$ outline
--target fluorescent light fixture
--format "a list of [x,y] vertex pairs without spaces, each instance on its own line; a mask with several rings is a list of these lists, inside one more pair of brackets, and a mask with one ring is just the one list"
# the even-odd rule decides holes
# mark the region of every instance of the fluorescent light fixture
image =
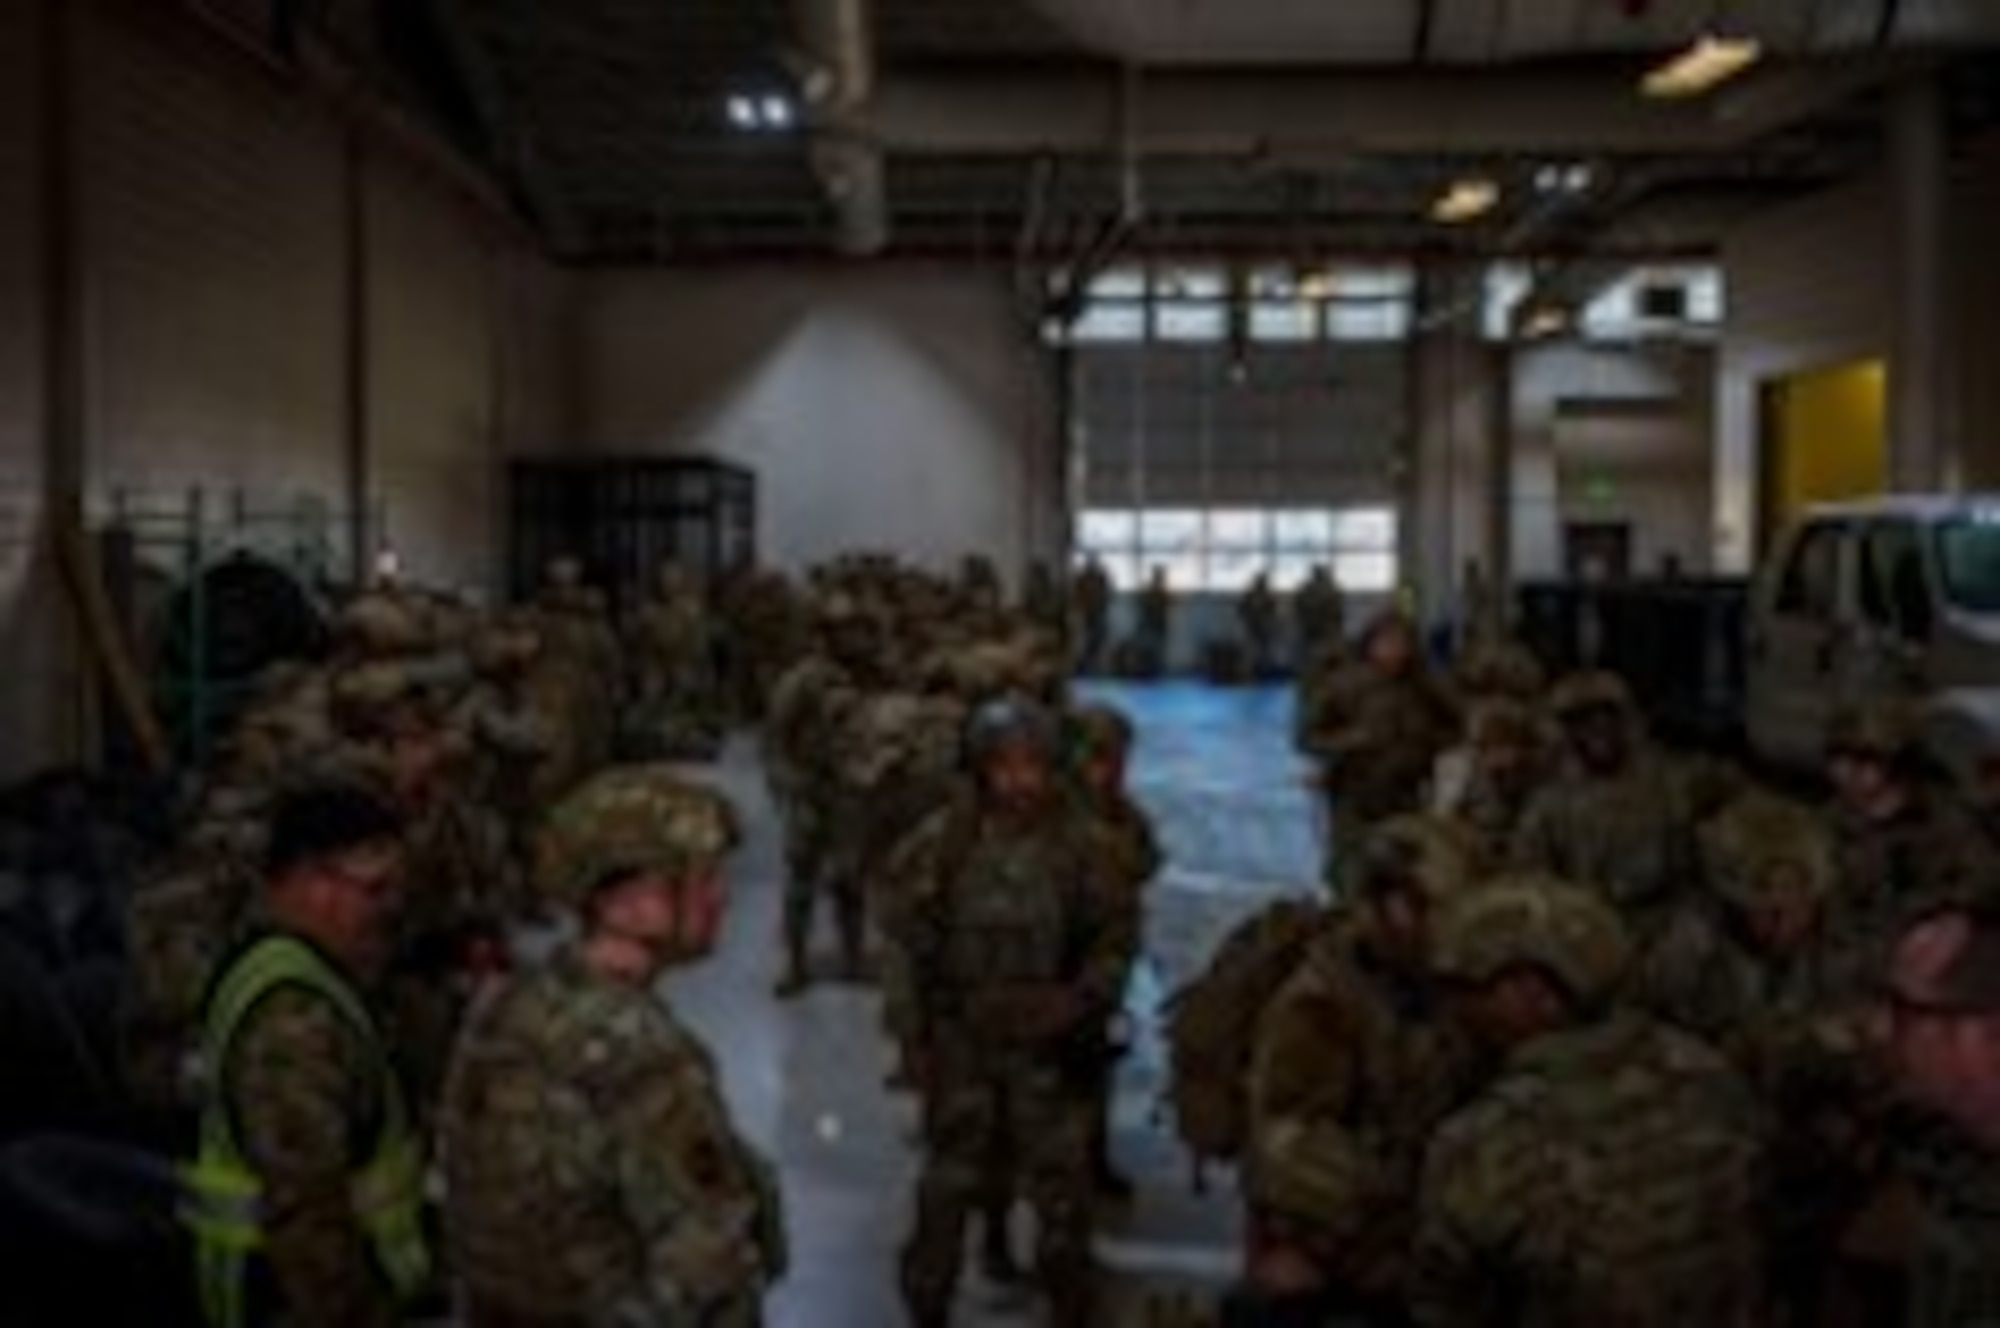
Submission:
[[741,95],[728,97],[727,112],[730,124],[738,130],[747,131],[756,129],[760,122],[758,107],[752,98]]
[[768,95],[762,99],[763,125],[769,129],[780,130],[790,128],[793,122],[794,114],[793,108],[789,100],[780,95]]
[[1644,96],[1662,100],[1687,99],[1700,96],[1744,72],[1761,58],[1762,48],[1756,39],[1720,37],[1706,33],[1684,51],[1647,73],[1640,84]]
[[1523,337],[1530,339],[1541,339],[1561,334],[1569,328],[1569,317],[1563,309],[1554,305],[1544,305],[1532,311],[1525,320],[1522,327]]
[[1456,182],[1433,205],[1431,213],[1433,219],[1444,224],[1461,224],[1475,220],[1493,210],[1501,198],[1498,183],[1485,179],[1468,179]]
[[1315,271],[1304,274],[1299,282],[1298,293],[1301,300],[1321,302],[1333,299],[1336,293],[1336,281],[1331,273],[1323,271]]

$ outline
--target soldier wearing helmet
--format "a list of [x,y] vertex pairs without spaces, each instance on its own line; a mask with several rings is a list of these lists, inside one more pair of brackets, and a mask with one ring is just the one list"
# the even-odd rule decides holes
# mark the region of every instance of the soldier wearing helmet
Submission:
[[[1127,788],[1127,765],[1136,735],[1131,720],[1114,706],[1092,702],[1078,707],[1068,715],[1069,763],[1079,809],[1092,840],[1094,859],[1103,869],[1098,877],[1110,892],[1106,906],[1123,914],[1119,930],[1136,941],[1143,925],[1145,889],[1163,863],[1152,821]],[[1116,1028],[1103,1029],[1104,1055],[1089,1092],[1094,1118],[1094,1174],[1099,1194],[1111,1199],[1130,1199],[1132,1183],[1116,1170],[1111,1154],[1109,1132],[1113,1063],[1123,1049]]]
[[840,859],[839,794],[842,781],[843,732],[864,696],[854,675],[830,654],[816,649],[786,671],[772,691],[762,736],[766,774],[784,825],[786,876],[783,922],[784,970],[776,983],[776,995],[789,999],[805,991],[813,979],[810,954],[815,917],[822,896],[832,896],[847,972],[857,977],[863,961],[865,915],[861,887]]
[[1760,1248],[1756,1224],[1761,1125],[1754,1097],[1728,1062],[1701,1043],[1619,1003],[1632,951],[1621,921],[1596,893],[1542,874],[1502,878],[1450,901],[1437,919],[1430,961],[1470,1031],[1501,1057],[1497,1076],[1436,1133],[1425,1162],[1408,1304],[1420,1326],[1532,1323],[1550,1328],[1642,1328],[1754,1322],[1761,1307]]
[[1345,605],[1340,587],[1324,564],[1315,564],[1294,594],[1291,615],[1294,629],[1295,665],[1303,680],[1329,650],[1339,650],[1345,631]]
[[1827,767],[1834,794],[1830,815],[1836,865],[1836,883],[1826,917],[1827,940],[1840,981],[1860,989],[1879,968],[1891,937],[1908,915],[1939,904],[1989,894],[1993,852],[1969,814],[1952,795],[1924,749],[1916,714],[1905,701],[1879,700],[1848,709],[1835,717],[1827,737]]
[[1133,944],[1124,917],[1105,907],[1108,890],[1061,786],[1061,728],[1047,710],[1012,698],[982,705],[968,722],[964,751],[973,797],[930,818],[907,850],[913,897],[899,926],[916,999],[912,1039],[925,1100],[926,1138],[914,1227],[903,1261],[903,1289],[911,1320],[919,1328],[947,1323],[972,1210],[993,1193],[992,1159],[1004,1148],[1014,1184],[1036,1211],[1039,1246],[1036,1268],[1059,1328],[1086,1328],[1098,1321],[1090,1244],[1090,1112],[1079,1102],[1082,1073],[1098,1031],[1118,1008]]
[[1075,572],[1070,583],[1068,596],[1075,667],[1080,674],[1089,675],[1100,672],[1105,664],[1113,589],[1109,575],[1099,559],[1092,554]]
[[[1477,701],[1467,716],[1465,742],[1455,763],[1450,755],[1440,762],[1440,810],[1466,829],[1477,841],[1480,862],[1495,870],[1506,863],[1528,806],[1549,775],[1549,746],[1541,717],[1532,705],[1511,697],[1495,697]],[[1455,767],[1458,778],[1447,780],[1444,772]]]
[[1565,766],[1536,796],[1523,815],[1513,856],[1519,867],[1550,873],[1601,892],[1618,912],[1637,949],[1650,949],[1685,893],[1696,887],[1700,863],[1695,838],[1696,811],[1688,785],[1670,761],[1647,741],[1642,719],[1623,680],[1608,672],[1589,671],[1566,676],[1553,690],[1548,707],[1562,730]]
[[1244,1191],[1251,1210],[1252,1250],[1232,1311],[1242,1322],[1395,1323],[1404,1285],[1422,1151],[1433,1130],[1471,1085],[1471,1046],[1446,1015],[1427,967],[1431,918],[1472,883],[1471,845],[1458,828],[1435,816],[1410,815],[1391,819],[1372,830],[1352,871],[1354,902],[1345,917],[1308,949],[1304,962],[1258,1019],[1250,1080],[1250,1144]]
[[1381,615],[1368,627],[1359,645],[1360,658],[1331,681],[1306,726],[1305,750],[1320,761],[1330,815],[1329,879],[1341,873],[1344,857],[1357,853],[1371,827],[1391,817],[1420,810],[1436,762],[1458,724],[1450,702],[1426,671],[1416,624],[1394,612]]
[[454,1055],[440,1126],[448,1181],[447,1228],[471,1326],[532,1323],[755,1323],[765,1288],[785,1270],[783,1220],[771,1171],[732,1126],[710,1052],[655,993],[663,969],[707,954],[717,938],[723,905],[722,863],[738,837],[735,814],[720,794],[655,767],[617,767],[587,782],[552,809],[538,844],[536,882],[553,906],[578,916],[580,938],[538,970],[505,980],[467,1022]]

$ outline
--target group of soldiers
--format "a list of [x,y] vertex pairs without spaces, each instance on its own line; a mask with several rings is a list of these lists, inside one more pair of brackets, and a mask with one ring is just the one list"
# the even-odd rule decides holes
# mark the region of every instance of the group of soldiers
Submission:
[[1886,701],[1843,715],[1827,737],[1828,805],[1791,801],[1721,763],[1672,756],[1649,741],[1642,715],[1619,678],[1589,671],[1547,685],[1535,660],[1491,623],[1476,623],[1450,677],[1432,674],[1410,621],[1385,613],[1360,634],[1351,655],[1302,680],[1300,740],[1324,790],[1335,893],[1262,1001],[1248,1010],[1243,1188],[1253,1234],[1228,1322],[1249,1325],[1915,1325],[1925,1328],[1993,1322],[2000,1277],[2000,1209],[1968,1207],[1962,1196],[1993,1193],[1994,1158],[1899,1093],[1885,1037],[1943,1038],[1988,996],[1933,996],[1884,1034],[1882,982],[1924,928],[1981,929],[2000,886],[1992,821],[1935,777],[1909,712]]
[[[1116,594],[1109,572],[1098,559],[1089,556],[1078,567],[1071,581],[1067,609],[1075,669],[1084,676],[1119,671],[1154,677],[1164,671],[1173,639],[1174,593],[1164,568],[1154,567],[1135,596],[1132,631],[1121,646],[1114,649],[1110,622]],[[1291,632],[1289,659],[1285,647],[1286,614],[1269,572],[1259,572],[1235,600],[1234,613],[1247,671],[1252,677],[1269,677],[1290,667],[1303,670],[1314,666],[1343,641],[1346,597],[1328,567],[1316,564],[1292,593],[1289,615]]]
[[[708,592],[670,570],[619,627],[574,564],[558,564],[532,602],[492,615],[391,585],[349,603],[325,664],[272,677],[221,747],[180,860],[136,900],[128,1035],[135,1086],[196,1126],[185,1177],[204,1311],[214,1325],[407,1323],[446,1286],[472,1328],[753,1323],[789,1255],[774,1172],[731,1123],[710,1053],[654,991],[657,977],[714,945],[738,814],[717,791],[659,763],[691,731],[760,719],[768,780],[785,829],[786,909],[776,994],[793,999],[826,974],[812,946],[820,901],[834,906],[838,980],[879,984],[898,1086],[919,1099],[923,1159],[898,1284],[916,1328],[946,1325],[974,1224],[989,1276],[1037,1282],[1062,1328],[1105,1322],[1090,1246],[1097,1203],[1129,1192],[1110,1163],[1105,1120],[1148,882],[1162,865],[1150,824],[1124,785],[1131,723],[1066,688],[1089,628],[1045,571],[1010,604],[990,563],[970,558],[955,579],[862,555],[817,567],[803,584],[744,568]],[[1956,1008],[1941,936],[1985,935],[1995,822],[1933,779],[1909,716],[1886,704],[1846,716],[1828,738],[1829,807],[1791,803],[1726,767],[1657,749],[1622,682],[1594,672],[1556,682],[1493,622],[1476,622],[1450,676],[1433,675],[1411,622],[1386,613],[1351,642],[1327,628],[1300,683],[1300,744],[1319,764],[1334,892],[1244,1031],[1242,1184],[1251,1237],[1226,1320],[1241,1325],[1975,1324],[1996,1302],[1996,1166],[1931,1114],[1914,1126],[1877,1053],[1882,975],[1908,969],[1896,1027],[1928,1027]],[[1008,1236],[1024,1203],[1038,1239],[1026,1274]],[[443,1178],[442,1238],[426,1218],[426,1173]],[[524,927],[561,923],[553,948],[518,945]],[[1924,1318],[1901,1316],[1912,1276]],[[1965,998],[2000,1008],[2000,982]]]
[[791,999],[814,981],[811,946],[816,901],[831,900],[838,920],[840,977],[881,983],[886,1030],[899,1055],[891,1085],[917,1094],[922,1109],[924,1162],[899,1280],[911,1322],[921,1328],[947,1324],[970,1224],[981,1222],[986,1273],[1012,1283],[1024,1278],[1009,1238],[1014,1205],[1025,1201],[1037,1218],[1033,1274],[1047,1295],[1053,1323],[1076,1328],[1102,1321],[1089,1247],[1096,1199],[1130,1192],[1109,1161],[1107,1118],[1112,1067],[1120,1051],[1119,1010],[1137,950],[1143,888],[1160,864],[1149,823],[1123,787],[1132,727],[1115,709],[1066,702],[1068,662],[1046,587],[1007,608],[990,567],[971,560],[954,583],[881,559],[845,559],[813,577],[813,647],[774,685],[764,735],[769,780],[786,829],[786,949],[777,994]]
[[[716,934],[720,863],[737,836],[735,812],[716,792],[648,760],[706,748],[730,722],[736,672],[770,676],[783,667],[794,592],[773,574],[743,568],[717,597],[672,567],[615,622],[606,598],[565,558],[529,602],[493,613],[393,582],[371,586],[338,611],[327,659],[267,676],[217,747],[176,859],[134,897],[124,1033],[130,1083],[168,1138],[196,1146],[183,1171],[203,1314],[218,1328],[267,1323],[357,1325],[408,1322],[450,1286],[472,1325],[756,1323],[762,1287],[784,1269],[783,1217],[769,1168],[734,1134],[705,1048],[650,991],[662,969],[704,954]],[[559,923],[571,940],[523,966],[520,936]],[[424,1218],[427,1174],[446,1179],[442,1243]]]

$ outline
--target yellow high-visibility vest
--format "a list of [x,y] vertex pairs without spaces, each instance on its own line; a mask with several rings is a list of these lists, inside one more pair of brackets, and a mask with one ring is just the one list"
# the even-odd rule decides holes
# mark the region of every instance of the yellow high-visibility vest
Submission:
[[203,1060],[208,1076],[197,1157],[182,1170],[184,1197],[181,1219],[195,1237],[198,1288],[205,1317],[211,1328],[245,1328],[248,1267],[264,1245],[263,1184],[237,1144],[222,1086],[234,1040],[245,1019],[263,999],[284,986],[303,988],[329,1003],[363,1035],[375,1059],[382,1098],[381,1122],[372,1154],[351,1179],[354,1214],[388,1283],[398,1295],[412,1299],[426,1287],[432,1268],[422,1225],[424,1158],[398,1075],[375,1020],[352,984],[302,940],[271,935],[246,948],[230,965],[210,994],[205,1013]]

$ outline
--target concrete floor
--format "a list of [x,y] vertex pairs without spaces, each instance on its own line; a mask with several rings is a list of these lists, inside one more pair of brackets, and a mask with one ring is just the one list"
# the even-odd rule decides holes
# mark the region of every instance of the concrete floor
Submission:
[[[741,1127],[778,1160],[787,1194],[794,1268],[769,1305],[771,1328],[887,1328],[903,1322],[894,1289],[895,1256],[905,1230],[915,1159],[913,1110],[880,1087],[888,1062],[873,993],[824,985],[796,1003],[781,1005],[769,995],[776,962],[781,874],[778,831],[749,744],[738,742],[709,777],[730,790],[747,816],[748,842],[732,868],[735,892],[726,940],[714,960],[674,982],[670,998],[717,1050]],[[1128,1002],[1142,1029],[1154,1031],[1160,997],[1197,969],[1226,928],[1267,898],[1311,887],[1318,855],[1313,823],[1289,743],[1289,697],[1281,690],[1220,691],[1196,686],[1086,689],[1126,704],[1141,730],[1133,784],[1158,824],[1170,863],[1152,896],[1147,949]],[[1224,1176],[1206,1198],[1193,1194],[1188,1167],[1157,1108],[1162,1072],[1157,1040],[1148,1037],[1124,1068],[1116,1116],[1115,1150],[1141,1190],[1129,1211],[1105,1214],[1098,1253],[1120,1287],[1117,1322],[1156,1322],[1160,1305],[1220,1284],[1233,1266],[1237,1217],[1231,1184]],[[969,1272],[958,1321],[967,1327],[1036,1322],[1033,1300],[989,1287]]]

